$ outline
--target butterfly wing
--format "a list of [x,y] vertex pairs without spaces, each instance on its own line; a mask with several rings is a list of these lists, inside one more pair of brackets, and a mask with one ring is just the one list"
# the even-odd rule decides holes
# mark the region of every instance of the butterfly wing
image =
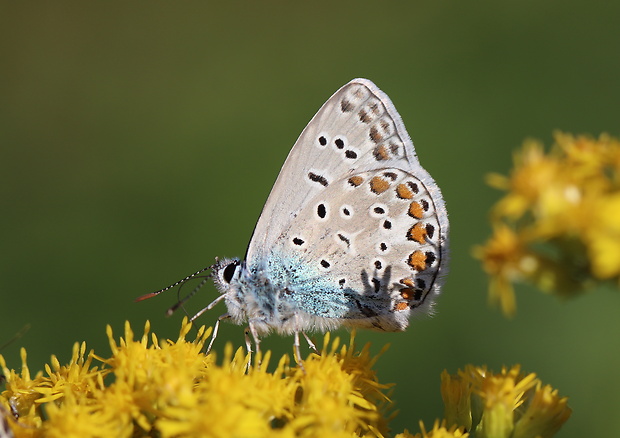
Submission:
[[[338,318],[353,321],[380,321],[379,310],[392,314],[396,305],[408,315],[408,308],[423,304],[429,292],[438,293],[440,272],[445,270],[447,249],[448,219],[440,191],[428,173],[420,166],[412,143],[399,115],[388,97],[371,82],[364,79],[355,79],[336,92],[322,107],[303,131],[286,160],[259,219],[246,256],[247,265],[253,266],[288,257],[298,265],[310,268],[299,279],[306,284],[290,285],[291,290],[296,290],[296,300],[322,299],[315,289],[331,289],[340,299],[325,298],[318,306],[340,303],[343,313],[336,313]],[[402,329],[403,322],[384,322],[380,324]]]
[[[401,119],[389,98],[370,81],[365,79],[355,79],[338,90],[320,109],[303,131],[287,157],[258,221],[245,259],[249,261],[268,250],[278,237],[282,224],[291,220],[309,200],[328,187],[330,183],[361,171],[385,168],[397,168],[410,171],[429,187],[437,188],[431,177],[419,164],[413,145]],[[443,210],[443,202],[438,190],[437,202]]]

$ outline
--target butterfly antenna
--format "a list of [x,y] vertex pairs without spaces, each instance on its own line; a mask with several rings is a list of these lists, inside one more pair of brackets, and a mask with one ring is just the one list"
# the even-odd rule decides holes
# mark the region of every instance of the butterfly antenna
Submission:
[[[135,299],[135,302],[139,302],[151,298],[185,283],[185,282],[198,276],[204,272],[212,268],[214,266],[210,266],[202,269],[167,287],[160,290],[143,295]],[[211,272],[203,279],[200,286],[196,289],[198,289],[205,283],[207,279],[211,277]],[[196,292],[194,291],[189,295],[192,295]]]
[[4,349],[5,348],[14,342],[19,339],[29,330],[31,326],[30,324],[27,324],[21,328],[12,338],[0,346],[0,350]]
[[[166,311],[166,316],[171,316],[179,307],[183,307],[184,310],[183,304],[193,297],[206,283],[211,276],[210,274],[205,276],[201,276],[202,280],[191,292],[181,299],[179,298],[177,302]],[[181,289],[185,283],[182,283],[179,288],[178,293],[180,294]],[[196,278],[198,275],[194,275],[190,278]],[[189,316],[188,311],[184,312]]]

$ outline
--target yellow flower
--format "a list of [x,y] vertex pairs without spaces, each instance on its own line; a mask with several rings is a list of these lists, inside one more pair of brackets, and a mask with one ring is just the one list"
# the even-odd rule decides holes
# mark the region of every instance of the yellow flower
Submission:
[[550,437],[557,432],[572,412],[567,406],[567,399],[558,397],[557,393],[548,386],[542,387],[540,382],[533,373],[525,375],[521,373],[518,365],[511,368],[503,368],[501,372],[496,374],[490,372],[484,367],[476,367],[469,365],[453,376],[444,371],[442,375],[442,395],[445,406],[446,423],[461,427],[465,430],[475,432],[475,437],[486,438],[503,438]]
[[584,236],[588,250],[588,254],[592,267],[593,276],[599,279],[609,279],[614,278],[617,280],[620,274],[620,193],[615,193],[599,201],[598,205],[592,209],[592,214],[591,221],[597,224],[589,227],[585,231]]
[[[117,342],[109,326],[107,332],[112,352],[110,358],[102,358],[91,352],[86,355],[86,344],[75,344],[71,361],[63,367],[53,355],[51,366],[46,366],[47,376],[40,372],[32,379],[26,363],[26,352],[22,349],[22,371],[20,375],[7,367],[4,359],[0,354],[0,364],[7,379],[6,390],[0,394],[1,414],[15,437],[124,437],[141,436],[182,437],[206,436],[213,437],[245,436],[262,437],[386,437],[393,407],[385,392],[391,386],[379,383],[373,368],[380,355],[372,356],[368,344],[358,351],[352,333],[349,345],[341,345],[338,337],[331,342],[329,333],[325,335],[321,354],[310,354],[302,367],[291,367],[288,354],[283,356],[271,372],[269,366],[271,355],[267,353],[252,365],[243,349],[226,345],[221,364],[217,364],[213,356],[201,353],[211,330],[201,327],[193,341],[185,340],[192,326],[184,320],[178,339],[160,342],[146,323],[143,335],[137,340],[127,322],[123,337]],[[420,422],[421,434],[413,435],[405,431],[398,438],[453,438],[468,437],[468,432],[475,432],[478,437],[502,437],[512,433],[512,438],[551,437],[571,415],[565,399],[548,386],[543,387],[533,374],[523,376],[517,366],[494,375],[484,368],[469,366],[455,375],[442,374],[442,394],[446,408],[446,419],[436,423],[429,432]],[[100,361],[102,366],[93,366],[93,361]]]
[[539,436],[542,438],[553,436],[569,418],[572,412],[567,405],[567,397],[559,398],[557,390],[553,390],[549,385],[542,387],[541,383],[537,382],[535,391],[520,417],[516,422],[513,434],[513,438],[526,438],[534,436]]
[[482,419],[480,423],[480,435],[484,437],[510,437],[514,428],[515,414],[516,409],[523,403],[523,396],[535,383],[535,373],[524,376],[520,374],[519,365],[508,370],[504,368],[498,375],[488,374],[481,375],[475,387],[476,394],[482,399]]
[[212,363],[212,357],[199,354],[211,331],[201,327],[193,342],[187,342],[185,338],[191,328],[191,324],[184,323],[179,337],[176,342],[166,341],[161,345],[154,334],[149,345],[149,336],[150,326],[147,321],[142,339],[134,341],[131,329],[126,322],[125,335],[117,345],[110,326],[107,330],[113,356],[108,359],[99,359],[108,366],[116,379],[102,395],[116,406],[119,415],[126,416],[129,421],[134,421],[145,431],[150,431],[152,420],[169,406],[174,406],[193,394],[194,381],[205,374]]
[[395,438],[466,438],[470,436],[467,432],[463,431],[462,428],[457,428],[455,425],[447,429],[445,420],[441,422],[436,420],[432,429],[427,432],[425,429],[423,422],[420,422],[421,433],[413,435],[407,431],[396,435]]
[[111,406],[104,405],[102,400],[98,398],[81,398],[79,394],[67,390],[63,395],[62,403],[47,403],[45,407],[46,413],[49,418],[43,424],[42,430],[43,436],[52,438],[89,437],[116,437],[131,436],[133,429],[130,418],[122,415]]
[[[515,168],[510,178],[502,179],[496,175],[491,175],[487,181],[509,192],[494,208],[493,214],[498,217],[505,217],[513,219],[520,219],[529,209],[540,209],[546,205],[542,198],[553,198],[552,194],[556,195],[562,191],[561,185],[563,170],[558,162],[544,155],[543,146],[539,141],[529,140],[524,143],[523,149],[514,155]],[[543,187],[547,190],[541,191]]]
[[[46,366],[47,376],[40,372],[33,380],[26,364],[26,352],[22,350],[22,371],[20,375],[7,368],[4,358],[0,355],[0,364],[7,379],[7,388],[0,396],[3,412],[18,413],[17,421],[7,419],[15,436],[86,437],[90,436],[121,437],[156,435],[164,437],[217,436],[267,436],[271,437],[338,436],[346,437],[363,436],[381,437],[387,433],[388,411],[391,407],[385,392],[389,385],[380,384],[372,368],[377,358],[370,355],[368,345],[357,352],[352,338],[349,346],[340,346],[339,339],[333,341],[326,335],[322,354],[310,356],[304,363],[304,369],[290,367],[288,354],[282,357],[273,371],[269,371],[270,353],[266,354],[256,365],[248,365],[249,356],[240,348],[233,353],[232,345],[226,346],[222,365],[216,365],[214,356],[201,353],[211,331],[200,328],[194,341],[185,340],[192,325],[185,320],[177,341],[159,341],[147,323],[141,338],[136,339],[128,323],[123,337],[117,342],[109,326],[107,330],[112,352],[110,358],[102,358],[91,352],[86,356],[86,344],[76,344],[69,364],[62,367],[54,356],[50,366]],[[94,360],[101,361],[101,366],[91,366]]]
[[372,367],[377,360],[369,354],[369,345],[365,346],[361,352],[356,352],[352,336],[350,345],[340,347],[338,338],[333,342],[330,349],[329,335],[326,335],[324,342],[325,346],[320,356],[312,355],[304,363],[305,373],[298,368],[292,377],[299,382],[298,399],[296,414],[291,426],[301,435],[318,436],[343,432],[374,436],[374,432],[387,433],[387,423],[383,415],[384,406],[388,399],[383,391],[390,386],[379,384]]
[[522,277],[522,267],[527,256],[527,243],[510,228],[501,222],[494,226],[494,233],[485,246],[474,247],[474,256],[482,261],[484,270],[490,277],[489,301],[494,304],[499,303],[500,307],[505,314],[512,316],[516,310],[516,306],[512,282]]
[[[472,385],[469,379],[465,379],[461,374],[451,375],[445,369],[441,375],[441,393],[445,408],[445,420],[447,424],[461,426],[466,430],[471,430],[473,421],[472,416]],[[479,423],[479,418],[477,418],[475,423]]]
[[492,209],[493,235],[485,245],[474,248],[474,256],[480,259],[490,279],[489,297],[493,303],[499,303],[504,314],[511,315],[517,310],[512,284],[521,281],[530,283],[544,291],[566,296],[584,291],[605,280],[620,281],[620,205],[620,142],[606,135],[593,139],[589,137],[555,133],[555,144],[550,152],[545,154],[541,143],[531,140],[526,141],[521,151],[515,154],[514,167],[509,177],[493,174],[486,179],[489,185],[507,192]]
[[98,367],[91,367],[94,353],[91,351],[85,359],[86,345],[84,342],[81,344],[75,343],[73,347],[73,352],[69,364],[62,367],[54,354],[51,359],[51,366],[46,364],[45,367],[48,377],[46,380],[46,385],[38,388],[39,393],[44,396],[37,399],[37,403],[44,403],[62,398],[67,391],[71,392],[75,395],[84,396],[91,392],[98,383],[96,379],[99,373]]
[[[202,434],[215,437],[236,436],[265,436],[271,431],[270,420],[282,414],[282,404],[286,405],[286,399],[293,398],[287,392],[279,376],[269,375],[256,368],[250,368],[247,375],[245,373],[248,357],[240,348],[232,355],[232,347],[227,344],[222,367],[213,366],[201,379],[197,380],[193,393],[163,411],[155,421],[155,428],[164,436],[196,436]],[[268,356],[263,362],[262,370],[268,366]],[[276,372],[281,373],[285,364],[281,364]]]

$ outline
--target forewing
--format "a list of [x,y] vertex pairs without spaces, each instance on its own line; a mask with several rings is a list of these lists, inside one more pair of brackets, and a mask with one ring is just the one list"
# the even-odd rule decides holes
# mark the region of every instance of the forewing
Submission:
[[[370,81],[365,79],[355,79],[338,90],[322,107],[303,131],[288,156],[260,216],[246,255],[247,263],[252,264],[269,252],[281,233],[309,201],[329,189],[331,185],[354,174],[369,170],[394,168],[404,170],[414,175],[425,184],[429,191],[436,192],[435,201],[441,211],[445,211],[439,190],[427,172],[420,167],[413,146],[400,117],[389,98]],[[447,216],[444,222],[447,231]]]

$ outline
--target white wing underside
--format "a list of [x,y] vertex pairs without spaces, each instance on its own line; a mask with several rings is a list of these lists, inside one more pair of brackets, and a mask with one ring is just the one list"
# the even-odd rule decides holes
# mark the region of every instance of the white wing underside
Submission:
[[[290,152],[282,168],[256,225],[246,256],[248,262],[269,252],[285,226],[273,220],[292,220],[306,203],[322,191],[325,186],[310,179],[309,174],[320,176],[329,183],[360,172],[381,169],[400,169],[416,176],[432,194],[443,235],[447,236],[448,222],[443,200],[437,186],[427,171],[420,166],[413,144],[397,111],[388,96],[372,82],[366,79],[354,79],[334,93],[320,109],[303,131]],[[346,143],[341,150],[333,143],[339,138]],[[347,150],[357,154],[357,159],[346,158]],[[326,146],[319,145],[319,136],[325,136]]]
[[[270,264],[287,278],[278,290],[290,290],[299,310],[313,317],[337,318],[347,325],[393,331],[406,329],[411,308],[431,306],[447,267],[448,235],[448,218],[440,191],[428,172],[420,166],[414,147],[399,115],[388,97],[367,79],[355,79],[336,92],[322,107],[304,130],[288,155],[256,226],[246,257],[248,268],[260,270]],[[283,260],[304,269],[300,275],[297,267],[279,265]]]

